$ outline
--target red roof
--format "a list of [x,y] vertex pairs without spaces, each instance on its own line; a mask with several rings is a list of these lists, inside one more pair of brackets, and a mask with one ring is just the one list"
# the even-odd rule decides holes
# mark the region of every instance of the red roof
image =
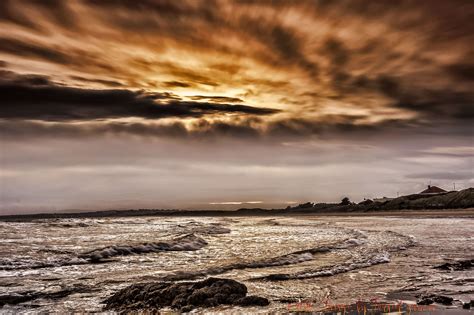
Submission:
[[431,186],[429,185],[427,189],[419,193],[422,194],[429,194],[442,193],[446,192],[445,190],[440,188],[436,186]]

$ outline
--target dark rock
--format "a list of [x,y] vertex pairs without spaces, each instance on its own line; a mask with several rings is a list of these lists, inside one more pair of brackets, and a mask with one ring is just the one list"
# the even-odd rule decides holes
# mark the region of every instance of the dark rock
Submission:
[[299,302],[302,299],[296,298],[281,298],[277,300],[278,302],[286,304],[295,303]]
[[452,305],[453,299],[453,298],[445,296],[440,296],[442,295],[433,297],[434,302],[445,305]]
[[251,305],[258,306],[265,306],[269,305],[269,303],[268,299],[262,297],[256,296],[247,296],[237,300],[235,304],[242,306],[253,306]]
[[462,305],[463,309],[470,309],[471,307],[470,303],[466,302],[468,303],[463,303],[463,307]]
[[30,294],[26,293],[22,294],[15,293],[11,294],[4,294],[0,295],[0,307],[1,307],[6,304],[10,304],[12,305],[21,303],[26,302],[33,299]]
[[422,298],[417,301],[417,305],[430,305],[434,303],[434,301],[432,299],[424,297],[425,298]]
[[458,261],[451,263],[445,263],[434,267],[434,268],[442,270],[453,271],[459,271],[468,270],[474,267],[474,259],[467,259],[469,260],[464,260]]
[[187,313],[192,311],[193,310],[193,306],[189,305],[182,307],[180,311],[184,313]]
[[427,296],[424,296],[420,298],[417,302],[418,305],[429,305],[435,303],[436,303],[444,305],[452,305],[453,299],[453,298],[447,296],[439,295],[431,295]]
[[247,292],[247,287],[243,284],[231,279],[209,278],[202,281],[194,282],[166,283],[154,283],[134,284],[119,291],[104,301],[106,310],[131,311],[143,309],[152,310],[168,307],[178,309],[182,312],[188,312],[197,307],[212,307],[224,304],[231,305],[252,306],[250,305],[263,306],[268,305],[269,301],[265,298],[254,296],[246,296]]
[[288,280],[290,279],[290,275],[288,274],[270,274],[270,275],[259,278],[256,279],[260,279],[265,280],[272,281]]

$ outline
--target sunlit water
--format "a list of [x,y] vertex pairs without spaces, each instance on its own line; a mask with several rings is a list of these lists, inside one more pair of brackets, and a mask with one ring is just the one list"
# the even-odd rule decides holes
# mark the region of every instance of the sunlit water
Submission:
[[[451,260],[472,258],[474,250],[474,220],[469,218],[455,218],[303,217],[231,217],[227,218],[181,217],[174,218],[152,217],[86,219],[53,219],[25,222],[0,222],[0,295],[33,292],[53,292],[70,288],[74,290],[71,295],[55,299],[41,298],[14,305],[5,305],[0,312],[38,312],[45,311],[64,312],[77,311],[100,312],[103,307],[102,301],[121,288],[136,282],[152,281],[201,279],[210,276],[229,278],[242,282],[248,287],[250,294],[266,297],[272,302],[268,307],[246,308],[247,312],[287,311],[290,301],[311,301],[316,309],[325,303],[351,303],[357,300],[384,299],[392,291],[425,292],[448,295],[464,301],[474,300],[474,275],[472,270],[446,272],[432,268],[436,265]],[[226,306],[207,311],[238,311],[243,309]]]

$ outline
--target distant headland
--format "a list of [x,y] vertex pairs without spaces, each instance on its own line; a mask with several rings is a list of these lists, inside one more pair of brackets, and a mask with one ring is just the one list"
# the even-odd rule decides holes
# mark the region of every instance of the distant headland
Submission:
[[351,202],[347,196],[338,203],[315,203],[311,202],[303,203],[293,207],[289,206],[282,209],[244,208],[236,210],[190,210],[168,209],[141,209],[119,210],[110,210],[68,213],[46,213],[0,216],[0,221],[18,221],[57,218],[89,218],[112,217],[155,216],[235,216],[288,215],[329,215],[333,214],[344,215],[366,214],[371,215],[383,215],[391,213],[407,213],[428,210],[448,210],[453,212],[457,210],[471,210],[474,214],[474,187],[458,191],[446,191],[434,186],[429,186],[426,190],[420,193],[392,198],[386,198],[366,199],[358,203]]

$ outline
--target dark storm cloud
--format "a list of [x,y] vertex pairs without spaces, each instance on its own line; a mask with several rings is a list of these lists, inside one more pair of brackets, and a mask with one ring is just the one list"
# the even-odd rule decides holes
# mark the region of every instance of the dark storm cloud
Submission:
[[15,6],[15,2],[17,3],[20,1],[10,0],[0,1],[0,21],[8,22],[20,25],[25,27],[32,28],[36,28],[36,24],[29,18],[25,12],[20,12]]
[[187,88],[193,86],[192,84],[186,82],[176,81],[168,81],[163,83],[164,87],[171,88],[177,87],[182,88]]
[[403,82],[404,85],[396,79],[388,76],[384,76],[377,79],[377,87],[382,93],[391,98],[394,102],[394,106],[415,111],[427,115],[427,117],[433,116],[436,118],[445,118],[450,117],[456,119],[470,119],[474,118],[474,95],[473,91],[455,90],[440,90],[409,85]]
[[285,119],[266,123],[259,118],[253,117],[245,119],[239,119],[232,121],[211,120],[201,118],[194,122],[188,130],[184,124],[177,122],[170,124],[164,124],[145,122],[102,122],[84,121],[79,124],[73,124],[68,121],[55,120],[54,122],[48,121],[0,120],[0,137],[5,139],[38,138],[86,138],[104,135],[136,136],[150,138],[156,138],[167,137],[185,139],[215,139],[226,138],[245,139],[258,142],[263,141],[276,142],[284,140],[292,140],[304,138],[310,139],[315,136],[322,138],[365,138],[392,132],[409,132],[410,128],[416,128],[420,134],[436,134],[420,125],[410,125],[405,122],[395,121],[372,124],[354,124],[354,121],[363,117],[339,115],[331,115],[331,118],[323,121],[313,121],[305,119]]
[[[388,98],[390,107],[409,110],[417,113],[421,119],[429,119],[436,123],[439,119],[469,120],[474,118],[474,92],[469,87],[468,83],[462,82],[455,88],[448,89],[444,88],[436,88],[419,83],[421,79],[414,77],[395,77],[388,75],[381,75],[374,78],[369,78],[363,75],[355,76],[348,75],[345,73],[333,72],[333,84],[336,89],[342,93],[358,94],[365,92],[376,92]],[[470,69],[468,67],[454,70],[449,68],[449,72],[457,71],[456,76],[463,77],[463,79],[470,80]]]
[[37,19],[31,17],[26,10],[22,10],[18,5],[31,7],[31,9],[45,16],[62,27],[70,29],[76,26],[76,18],[74,12],[70,9],[67,1],[59,0],[4,0],[0,2],[0,21],[13,23],[40,32],[45,31]]
[[188,132],[182,123],[175,123],[166,125],[162,125],[139,123],[103,123],[99,124],[89,123],[83,124],[53,123],[47,123],[35,121],[12,121],[0,120],[0,138],[16,140],[20,139],[43,138],[73,138],[77,139],[88,138],[95,138],[99,135],[106,135],[110,134],[117,135],[130,135],[144,137],[171,137],[184,138],[188,136]]
[[86,69],[93,69],[108,75],[114,74],[120,71],[121,65],[112,65],[108,62],[102,60],[102,58],[94,53],[76,48],[70,48],[68,49],[61,47],[61,43],[54,45],[49,45],[45,43],[39,43],[22,39],[17,39],[6,37],[0,37],[0,53],[4,53],[19,58],[23,58],[29,60],[36,60],[64,66],[74,69],[82,70]]
[[194,96],[190,96],[190,98],[193,100],[205,100],[212,101],[218,103],[242,103],[243,101],[242,99],[238,98],[231,97],[215,96],[207,96],[198,95]]
[[70,78],[74,80],[83,82],[88,83],[97,83],[105,86],[112,87],[123,87],[126,86],[122,83],[117,81],[100,79],[95,79],[87,78],[79,76],[70,76]]
[[38,85],[49,85],[51,82],[48,76],[32,74],[26,75],[19,75],[14,72],[6,70],[0,70],[0,85],[4,84],[25,85],[37,86]]
[[367,117],[363,116],[351,115],[329,115],[319,121],[304,119],[290,119],[274,121],[268,125],[267,134],[282,137],[307,137],[313,135],[325,136],[332,135],[338,137],[342,137],[352,135],[369,135],[401,129],[405,129],[409,128],[409,122],[399,121],[386,121],[378,123],[358,123],[356,122]]
[[322,51],[328,55],[334,67],[340,67],[345,65],[348,61],[350,53],[341,41],[335,38],[331,38],[326,41],[322,50]]
[[246,123],[239,123],[215,122],[202,119],[195,123],[193,130],[188,130],[183,124],[178,122],[170,124],[130,123],[120,123],[112,122],[72,124],[63,122],[50,123],[34,121],[9,121],[0,119],[0,139],[8,139],[13,140],[39,138],[48,138],[53,137],[57,139],[64,138],[66,139],[71,138],[79,139],[88,138],[95,138],[100,135],[135,136],[146,138],[161,138],[198,139],[217,139],[225,137],[239,139],[252,139],[257,141],[264,136],[264,132],[257,127],[253,127]]
[[97,0],[83,0],[85,4],[93,8],[103,15],[104,21],[113,27],[128,32],[140,32],[141,35],[157,35],[174,39],[183,43],[191,44],[197,47],[207,47],[216,49],[215,44],[210,36],[204,36],[196,30],[195,22],[201,20],[210,25],[202,26],[208,29],[218,27],[226,27],[227,23],[224,17],[219,10],[219,5],[214,1],[183,1],[179,2],[171,1],[158,1],[148,0],[137,2],[128,0],[120,1],[107,0],[103,1]]
[[[170,63],[160,63],[159,65],[162,71],[166,73],[170,74],[180,79],[181,84],[183,81],[189,84],[200,84],[208,86],[218,86],[219,84],[210,78],[203,74],[198,71],[192,69],[180,67],[174,64]],[[144,61],[137,60],[136,62],[144,64]],[[156,63],[148,64],[150,66],[156,66]]]
[[[258,115],[267,115],[276,114],[278,110],[267,108],[260,108],[244,105],[220,104],[205,102],[197,102],[180,100],[167,93],[151,93],[121,89],[100,90],[84,89],[47,84],[46,79],[41,77],[28,79],[22,76],[23,84],[6,82],[0,82],[0,117],[10,119],[32,119],[52,121],[85,120],[116,118],[139,117],[149,119],[176,117],[201,117],[205,115],[230,113]],[[23,83],[35,83],[33,86]]]
[[140,12],[145,11],[154,11],[161,14],[166,15],[177,15],[190,14],[196,12],[185,2],[163,1],[147,0],[143,0],[137,3],[136,1],[132,0],[86,0],[85,2],[93,5],[98,6],[117,9],[117,8]]
[[[301,40],[294,31],[277,24],[274,21],[266,22],[259,19],[251,19],[247,17],[243,17],[239,22],[239,29],[245,32],[247,36],[255,39],[269,47],[269,52],[276,52],[279,58],[274,60],[273,63],[277,65],[297,65],[309,73],[313,78],[317,77],[319,68],[317,64],[309,60],[303,52]],[[265,54],[260,57],[264,60],[268,58],[268,54]]]
[[[197,95],[185,98],[196,102],[186,102],[180,98],[166,99],[159,93],[112,91],[109,96],[117,105],[107,104],[108,112],[86,104],[75,110],[69,104],[77,105],[79,101],[67,100],[68,114],[49,104],[52,110],[40,117],[47,119],[91,119],[121,117],[196,117],[221,112],[268,115],[277,111],[243,105],[229,107],[227,103],[241,103],[247,97],[282,93],[276,98],[289,107],[287,119],[268,122],[268,129],[302,135],[318,133],[337,125],[337,131],[369,128],[370,123],[363,123],[351,112],[350,119],[334,121],[325,113],[302,123],[300,105],[316,116],[324,103],[336,101],[335,108],[373,113],[375,106],[365,101],[379,97],[377,106],[396,110],[394,114],[416,113],[415,119],[437,125],[443,120],[460,123],[473,117],[472,67],[469,61],[468,39],[473,39],[471,19],[474,7],[467,1],[457,0],[453,5],[440,1],[421,2],[405,1],[395,4],[386,0],[375,3],[364,0],[342,1],[176,1],[81,0],[70,2],[55,0],[1,1],[0,20],[17,25],[45,27],[52,33],[75,32],[77,43],[64,46],[51,37],[35,40],[10,36],[0,37],[0,52],[23,59],[45,60],[75,71],[67,76],[83,86],[98,84],[110,87],[132,86],[136,88],[153,89],[161,88],[182,91],[192,88],[196,94],[227,88],[245,92],[223,96]],[[68,90],[82,102],[97,101],[97,94],[93,97],[72,87]],[[412,118],[390,118],[388,114],[373,121],[386,120],[388,126],[401,119],[408,119],[398,125],[412,126]],[[167,48],[186,53],[175,58],[158,58]],[[258,76],[272,70],[287,74],[274,78],[277,83]],[[186,62],[199,60],[201,56],[213,57],[218,52],[221,59],[210,58],[213,64]],[[131,112],[121,107],[118,97],[128,104],[141,104]],[[59,88],[43,86],[27,92],[36,94],[51,88],[56,96]],[[31,78],[30,85],[47,85],[41,77]],[[123,56],[136,46],[142,54]],[[239,62],[239,58],[251,59],[251,66]],[[307,76],[295,85],[293,79],[301,77],[301,71]],[[81,40],[90,45],[81,52]],[[385,124],[376,122],[376,129]],[[64,101],[59,98],[51,102],[56,103]],[[61,89],[67,90],[68,81]],[[401,69],[404,64],[411,70]],[[257,99],[254,104],[265,101]],[[293,109],[299,114],[291,115]],[[257,68],[264,63],[266,68]],[[253,70],[252,76],[245,75]],[[370,121],[370,113],[365,118]]]
[[53,21],[65,28],[71,29],[76,27],[76,17],[74,11],[69,8],[68,1],[60,0],[26,0],[33,4],[38,8],[50,16]]
[[333,85],[337,89],[345,90],[345,86],[347,82],[351,76],[347,72],[346,65],[350,59],[350,53],[345,46],[341,41],[335,38],[328,38],[325,42],[321,49],[321,53],[327,57],[329,61],[329,66],[328,73],[332,80]]
[[8,38],[0,38],[0,52],[11,54],[16,56],[29,57],[36,59],[46,60],[54,63],[65,64],[73,63],[72,59],[68,55],[63,53],[56,49],[48,48],[38,44],[32,43],[28,43],[16,39]]
[[248,139],[248,138],[256,140],[262,136],[263,132],[260,128],[252,126],[247,121],[236,123],[221,122],[221,121],[210,122],[202,118],[200,121],[196,123],[195,128],[190,134],[195,137],[208,138],[216,138],[227,137],[243,139]]
[[[429,35],[439,40],[450,39],[458,39],[458,37],[472,37],[474,27],[472,20],[473,8],[470,0],[455,0],[447,2],[443,0],[422,1],[404,0],[395,2],[385,0],[376,2],[368,0],[343,0],[339,1],[325,0],[319,1],[311,1],[315,10],[317,10],[325,14],[329,13],[333,10],[337,10],[337,13],[342,16],[359,16],[365,19],[382,18],[392,13],[416,11],[425,13],[429,24],[428,28],[433,30]],[[403,18],[387,19],[385,22],[393,25],[401,30],[425,27],[420,25],[419,16],[406,14]]]
[[459,63],[450,65],[446,67],[447,73],[455,77],[456,79],[470,81],[474,81],[474,63],[470,63],[466,62],[467,63]]
[[[94,6],[100,10],[106,11],[105,18],[109,23],[126,31],[131,30],[139,31],[145,34],[158,34],[162,36],[171,38],[182,43],[188,43],[198,48],[231,53],[238,53],[224,43],[217,41],[213,32],[217,30],[235,34],[247,41],[265,45],[269,49],[265,52],[248,50],[246,54],[277,67],[299,66],[311,76],[316,78],[319,70],[318,65],[306,57],[302,49],[303,39],[293,30],[279,24],[273,17],[265,18],[249,15],[230,17],[225,15],[222,11],[226,4],[232,4],[232,2],[198,1],[183,2],[161,1],[145,1],[138,3],[131,1],[106,1],[88,0],[84,2]],[[202,30],[202,32],[196,31],[196,22]],[[175,23],[178,18],[180,23]],[[294,6],[300,6],[296,2]],[[309,1],[304,4],[311,4]],[[122,14],[125,12],[130,15]]]

